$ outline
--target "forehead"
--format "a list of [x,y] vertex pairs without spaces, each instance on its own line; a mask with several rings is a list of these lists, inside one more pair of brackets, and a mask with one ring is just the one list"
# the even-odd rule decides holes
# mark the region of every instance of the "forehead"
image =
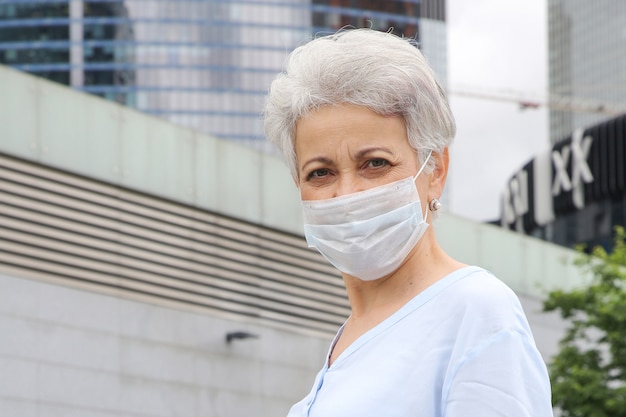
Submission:
[[297,121],[295,136],[295,148],[300,166],[301,159],[312,153],[326,153],[330,154],[364,146],[385,146],[385,147],[410,149],[407,137],[405,124],[401,116],[384,116],[364,107],[351,105],[336,105],[322,107],[309,113]]

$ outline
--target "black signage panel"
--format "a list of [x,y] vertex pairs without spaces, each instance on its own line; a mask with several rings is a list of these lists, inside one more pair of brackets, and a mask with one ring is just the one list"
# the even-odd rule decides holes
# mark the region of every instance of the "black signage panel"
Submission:
[[[535,175],[537,157],[529,162],[507,182],[503,212],[507,210],[507,216],[503,214],[501,222],[503,226],[529,233],[538,226],[543,226],[536,221],[535,207],[542,206],[542,199],[551,198],[554,214],[557,218],[583,208],[591,202],[621,199],[626,195],[626,114],[584,130],[579,129],[570,136],[555,144],[550,151],[551,179]],[[546,181],[551,180],[551,184],[536,184],[539,177]],[[550,185],[551,197],[547,194],[538,192],[539,189],[545,190]],[[524,197],[524,204],[520,204],[520,197]]]
[[612,142],[615,150],[615,157],[614,161],[615,167],[615,190],[613,196],[618,198],[626,193],[626,118],[626,114],[618,118],[611,121]]

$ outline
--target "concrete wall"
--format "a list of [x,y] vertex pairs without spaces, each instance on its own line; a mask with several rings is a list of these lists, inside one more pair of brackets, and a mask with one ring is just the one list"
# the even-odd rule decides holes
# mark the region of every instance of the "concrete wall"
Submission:
[[267,226],[297,233],[301,233],[301,218],[296,187],[278,157],[259,152],[231,141],[225,141],[174,125],[163,120],[81,92],[0,66],[0,151],[21,158],[168,199]]
[[[198,313],[173,309],[0,274],[0,417],[147,417],[213,417],[285,416],[291,404],[306,394],[328,348],[329,340]],[[225,342],[226,333],[233,331],[245,331],[255,334],[258,338]]]

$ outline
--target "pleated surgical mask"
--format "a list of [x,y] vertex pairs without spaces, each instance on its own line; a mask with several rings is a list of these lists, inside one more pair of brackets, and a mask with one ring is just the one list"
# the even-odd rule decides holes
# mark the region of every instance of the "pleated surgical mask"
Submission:
[[402,263],[427,229],[426,214],[422,213],[420,200],[415,181],[422,172],[432,153],[431,152],[415,176],[359,192],[324,200],[308,200],[302,202],[304,218],[304,232],[309,247],[314,247],[333,265],[340,271],[366,281],[378,279],[396,270]]

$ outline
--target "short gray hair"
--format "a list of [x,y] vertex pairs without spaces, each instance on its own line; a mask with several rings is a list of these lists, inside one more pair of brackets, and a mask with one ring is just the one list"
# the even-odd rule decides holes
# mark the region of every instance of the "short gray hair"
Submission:
[[[422,163],[430,151],[441,152],[452,142],[456,129],[454,120],[445,93],[437,81],[434,73],[412,40],[403,39],[392,34],[366,29],[350,29],[340,31],[332,35],[317,38],[297,48],[289,55],[285,70],[272,82],[265,106],[264,117],[266,138],[281,151],[294,178],[298,178],[294,138],[297,121],[311,111],[327,105],[350,104],[364,107],[382,115],[401,115],[406,125],[409,143],[418,153],[419,158]],[[432,160],[427,170],[432,169]]]

